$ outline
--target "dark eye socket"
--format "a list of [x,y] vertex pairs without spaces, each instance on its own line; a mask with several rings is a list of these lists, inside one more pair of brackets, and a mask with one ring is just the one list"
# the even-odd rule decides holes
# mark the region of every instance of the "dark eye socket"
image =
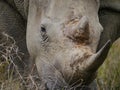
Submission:
[[42,24],[41,29],[42,32],[46,32],[46,29],[44,25],[43,26]]
[[44,42],[47,42],[48,40],[48,36],[46,31],[46,27],[43,25],[41,25],[41,31],[40,32],[42,37],[41,37]]

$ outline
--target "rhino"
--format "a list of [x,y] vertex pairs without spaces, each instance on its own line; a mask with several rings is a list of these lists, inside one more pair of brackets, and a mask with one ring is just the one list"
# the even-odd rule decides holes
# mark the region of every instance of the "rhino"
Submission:
[[97,48],[103,28],[99,22],[98,14],[99,6],[99,1],[95,0],[75,0],[77,1],[69,0],[64,1],[62,0],[50,0],[52,1],[44,0],[35,0],[31,0],[29,3],[28,19],[27,28],[27,47],[31,57],[35,60],[35,64],[36,64],[39,75],[41,77],[42,83],[45,83],[46,87],[50,90],[58,90],[56,89],[62,90],[62,88],[68,89],[69,90],[73,88],[77,89],[76,90],[88,85],[94,80],[96,76],[96,72],[100,65],[103,63],[104,59],[101,59],[108,51],[110,47],[110,41],[108,40],[106,44],[97,52]]
[[[97,73],[96,73],[98,69],[104,61],[106,57],[109,50],[110,46],[119,36],[119,31],[120,23],[119,19],[120,17],[119,13],[120,7],[118,3],[120,3],[119,0],[100,0],[102,1],[96,0],[69,0],[32,0],[2,0],[0,3],[4,3],[8,11],[4,11],[10,16],[16,16],[12,18],[10,17],[11,20],[15,18],[19,23],[19,25],[16,24],[16,21],[13,27],[15,31],[19,29],[22,30],[17,34],[12,32],[13,30],[8,29],[10,24],[12,24],[7,22],[9,25],[3,24],[6,28],[5,30],[2,27],[1,31],[7,31],[8,34],[13,33],[11,34],[17,41],[21,40],[17,37],[14,37],[14,35],[19,35],[19,34],[24,35],[24,43],[17,43],[21,50],[26,50],[25,53],[29,52],[31,58],[29,62],[35,62],[36,66],[37,66],[37,70],[41,79],[41,83],[49,90],[59,90],[66,89],[70,90],[74,89],[78,90],[82,88],[87,87],[95,78]],[[6,20],[4,17],[3,19],[5,22]],[[97,15],[99,10],[99,16]],[[114,20],[113,22],[113,18],[117,18]],[[1,24],[4,21],[0,21]],[[27,42],[27,48],[25,47]],[[27,33],[26,30],[26,25],[27,27]],[[11,12],[15,14],[11,14]],[[6,19],[9,20],[9,18]],[[22,25],[22,29],[21,26],[19,26]],[[28,47],[28,52],[27,50]]]

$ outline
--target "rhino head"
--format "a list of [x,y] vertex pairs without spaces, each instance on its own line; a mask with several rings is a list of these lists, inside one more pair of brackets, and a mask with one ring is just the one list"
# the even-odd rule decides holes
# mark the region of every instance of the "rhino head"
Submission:
[[110,46],[110,41],[108,41],[97,53],[96,51],[98,43],[99,43],[100,35],[103,29],[100,23],[99,22],[98,16],[99,2],[98,0],[30,0],[29,5],[28,21],[27,28],[27,46],[30,54],[36,63],[37,69],[42,80],[46,85],[49,90],[53,90],[65,88],[70,90],[71,88],[76,87],[80,87],[79,88],[85,85],[89,85],[95,78],[97,69],[98,69],[103,62],[108,51]]

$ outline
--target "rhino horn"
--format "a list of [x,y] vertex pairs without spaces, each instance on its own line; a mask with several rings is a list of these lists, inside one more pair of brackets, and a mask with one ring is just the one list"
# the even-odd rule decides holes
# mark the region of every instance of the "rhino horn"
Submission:
[[95,72],[102,64],[105,60],[105,58],[106,58],[111,45],[111,40],[108,40],[106,43],[98,52],[93,55],[92,55],[90,59],[86,61],[86,70],[88,71]]
[[85,29],[88,24],[88,18],[85,16],[83,16],[80,21],[78,27],[79,25],[79,28],[83,29],[84,31]]
[[85,16],[83,16],[75,27],[73,27],[73,31],[74,30],[80,29],[85,30],[85,29],[88,24],[88,18]]

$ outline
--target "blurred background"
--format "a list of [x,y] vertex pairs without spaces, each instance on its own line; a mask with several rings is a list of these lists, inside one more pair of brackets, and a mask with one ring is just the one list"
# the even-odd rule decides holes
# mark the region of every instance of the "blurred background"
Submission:
[[98,75],[96,81],[97,79],[97,85],[98,83],[99,90],[120,90],[120,38],[114,42],[105,61],[101,67],[98,71]]

